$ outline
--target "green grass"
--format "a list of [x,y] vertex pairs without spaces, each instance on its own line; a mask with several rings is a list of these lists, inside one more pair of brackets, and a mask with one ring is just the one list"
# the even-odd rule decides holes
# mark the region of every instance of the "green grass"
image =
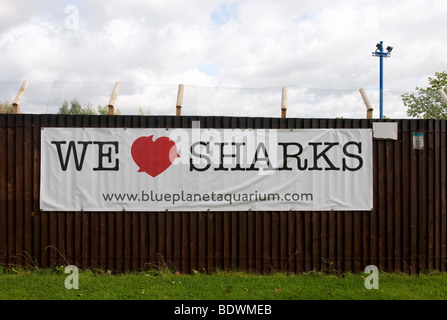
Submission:
[[297,275],[276,273],[265,275],[243,272],[216,272],[210,275],[198,273],[190,275],[182,275],[166,272],[152,271],[119,275],[110,275],[103,272],[79,271],[79,289],[66,289],[64,284],[67,276],[63,268],[51,269],[26,270],[15,268],[0,268],[0,300],[7,300],[171,300],[310,300],[447,300],[447,273],[434,272],[410,276],[402,274],[386,273],[379,273],[379,289],[367,290],[364,285],[364,275],[347,273],[342,277],[314,272]]

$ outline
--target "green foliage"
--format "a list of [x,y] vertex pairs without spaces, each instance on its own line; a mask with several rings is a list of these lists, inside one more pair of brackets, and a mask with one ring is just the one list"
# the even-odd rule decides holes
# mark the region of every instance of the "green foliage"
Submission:
[[442,89],[447,92],[447,72],[435,72],[435,78],[428,77],[429,87],[423,88],[416,87],[418,94],[410,93],[406,93],[402,95],[402,99],[405,106],[408,108],[407,113],[408,116],[422,119],[447,119],[447,107],[443,102],[437,90]]
[[243,272],[216,271],[210,274],[195,273],[191,274],[170,273],[162,276],[145,272],[120,274],[99,273],[88,270],[79,270],[79,289],[68,290],[64,284],[67,277],[63,267],[52,269],[26,270],[18,268],[7,268],[0,275],[0,300],[119,300],[220,300],[224,299],[235,300],[348,300],[406,300],[447,300],[447,292],[445,288],[447,281],[447,274],[442,272],[430,272],[426,274],[411,275],[380,272],[379,290],[369,290],[364,287],[367,274],[344,273],[342,277],[314,271],[297,275],[280,273],[262,274]]
[[[101,115],[108,115],[109,113],[109,109],[108,105],[103,105],[105,106],[98,105],[98,114]],[[115,115],[122,115],[122,114],[118,108],[116,108],[115,111]]]
[[[108,105],[103,106],[99,105],[98,104],[97,111],[95,111],[90,103],[83,107],[79,101],[75,98],[69,101],[65,100],[59,109],[58,114],[75,115],[108,115]],[[121,115],[120,109],[116,109],[115,115]]]
[[92,107],[90,103],[83,107],[79,101],[75,98],[70,101],[70,104],[66,99],[63,103],[59,109],[59,110],[58,114],[77,115],[94,115],[97,113],[96,112]]
[[0,113],[12,114],[13,110],[12,102],[7,100],[3,102],[0,102]]
[[151,114],[150,110],[149,109],[146,111],[144,111],[140,106],[139,111],[139,115],[144,116],[146,115],[147,116]]

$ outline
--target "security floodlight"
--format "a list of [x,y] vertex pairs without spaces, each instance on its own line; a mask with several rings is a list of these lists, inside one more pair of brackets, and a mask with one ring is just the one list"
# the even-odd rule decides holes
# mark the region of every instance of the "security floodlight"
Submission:
[[384,118],[383,117],[383,59],[386,58],[390,57],[390,54],[393,49],[393,47],[389,46],[386,48],[387,52],[383,52],[383,41],[380,41],[380,42],[376,44],[376,51],[372,53],[373,56],[378,57],[379,57],[380,61],[380,78],[379,82],[380,90],[380,100],[379,98],[380,106],[380,119]]

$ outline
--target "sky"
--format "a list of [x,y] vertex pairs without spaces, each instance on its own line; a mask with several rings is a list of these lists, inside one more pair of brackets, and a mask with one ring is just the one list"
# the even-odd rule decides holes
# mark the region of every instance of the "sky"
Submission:
[[121,84],[115,107],[123,114],[174,115],[179,83],[184,85],[182,115],[246,116],[251,117],[280,117],[282,86],[287,86],[287,116],[302,118],[366,118],[366,108],[358,89],[364,88],[374,108],[374,118],[379,117],[379,58],[371,56],[379,41],[393,48],[391,56],[384,60],[384,94],[383,115],[392,118],[408,118],[400,95],[428,85],[428,77],[434,77],[436,72],[447,71],[447,1],[443,0],[367,0],[312,0],[222,0],[130,0],[126,1],[110,0],[1,0],[0,5],[0,101],[13,100],[24,80],[28,80],[28,87],[21,103],[21,113],[56,113],[64,100],[76,99],[84,105],[107,105],[116,82]]

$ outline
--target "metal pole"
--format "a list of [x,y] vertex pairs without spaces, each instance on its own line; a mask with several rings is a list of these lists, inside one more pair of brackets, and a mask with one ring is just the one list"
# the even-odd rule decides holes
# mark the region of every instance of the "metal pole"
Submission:
[[383,41],[380,41],[381,46],[380,49],[380,54],[381,52],[380,59],[380,119],[384,118],[383,117]]

